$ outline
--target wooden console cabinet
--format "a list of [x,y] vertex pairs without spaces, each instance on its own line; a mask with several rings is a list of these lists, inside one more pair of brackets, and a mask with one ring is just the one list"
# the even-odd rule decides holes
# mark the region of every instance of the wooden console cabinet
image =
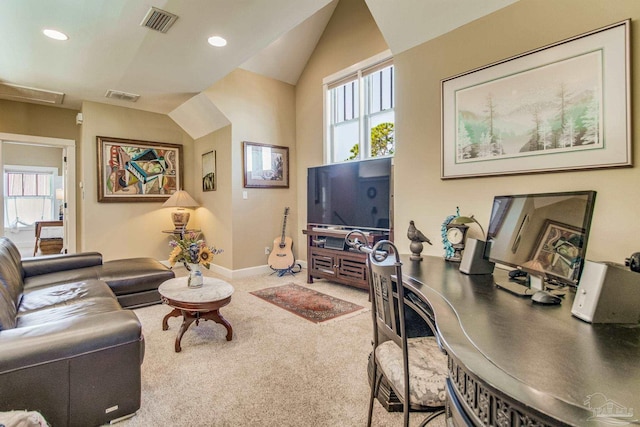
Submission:
[[[340,245],[340,240],[344,238],[350,230],[336,230],[309,225],[303,232],[307,237],[307,283],[313,283],[313,278],[322,278],[362,289],[368,290],[369,286],[366,265],[366,254],[349,250]],[[388,238],[389,234],[382,232],[371,232],[367,236],[370,244]]]

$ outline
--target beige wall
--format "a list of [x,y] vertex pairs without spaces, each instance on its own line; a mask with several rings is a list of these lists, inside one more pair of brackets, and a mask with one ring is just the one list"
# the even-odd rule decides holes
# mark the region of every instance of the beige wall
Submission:
[[[194,175],[194,179],[192,196],[201,203],[201,207],[196,210],[197,221],[208,244],[224,250],[222,254],[216,256],[213,263],[223,268],[231,270],[232,266],[233,245],[232,228],[233,209],[231,204],[232,190],[231,179],[233,162],[231,156],[231,140],[232,135],[231,124],[196,140],[194,147],[194,170],[200,171]],[[202,163],[202,154],[211,151],[216,151],[216,191],[203,192],[201,179]]]
[[[78,200],[80,233],[78,251],[98,251],[102,253],[105,260],[121,258],[147,256],[162,260],[167,259],[170,249],[168,245],[169,236],[160,230],[172,229],[173,225],[170,218],[171,209],[161,208],[162,202],[132,203],[97,203],[97,147],[96,136],[103,136],[179,144],[183,145],[184,189],[193,192],[194,172],[193,140],[174,122],[166,115],[147,112],[126,108],[91,102],[84,102],[82,110],[84,118],[81,133],[81,142],[78,157],[81,168],[78,178]],[[198,226],[197,222],[189,223],[189,227]]]
[[297,174],[299,178],[297,196],[298,223],[300,226],[292,236],[297,236],[300,259],[306,259],[305,247],[306,241],[300,230],[306,227],[306,196],[306,187],[307,167],[323,165],[323,79],[354,64],[385,51],[388,47],[363,0],[340,0],[324,32],[306,66],[296,86],[296,112]]
[[[395,158],[395,214],[397,235],[403,252],[408,252],[408,240],[403,236],[410,219],[434,242],[433,246],[425,246],[425,253],[439,255],[443,253],[440,235],[441,222],[459,206],[462,214],[473,214],[487,228],[493,195],[552,191],[597,190],[597,198],[587,255],[589,259],[623,262],[624,258],[640,248],[636,237],[640,232],[640,222],[627,219],[640,217],[640,199],[636,184],[640,179],[640,171],[637,167],[631,168],[450,180],[440,180],[440,80],[548,44],[629,18],[640,19],[640,8],[636,0],[610,2],[605,0],[522,0],[506,8],[396,56],[397,152]],[[633,87],[632,104],[640,102],[640,84],[637,71],[640,67],[640,32],[632,28]],[[639,111],[636,107],[631,123],[638,123]],[[481,236],[475,225],[470,231],[470,235]],[[633,145],[637,146],[640,135],[636,132]],[[621,226],[625,230],[622,234],[615,232]],[[638,163],[637,151],[633,162]]]
[[[184,144],[185,188],[204,205],[193,213],[191,227],[201,227],[208,241],[226,250],[216,262],[229,269],[236,270],[266,264],[265,248],[279,235],[284,207],[292,207],[288,225],[289,234],[296,237],[296,258],[305,259],[304,242],[300,229],[306,225],[306,168],[323,163],[322,78],[388,49],[363,0],[341,0],[295,88],[289,85],[238,69],[205,92],[233,124],[193,142],[168,116],[94,103],[83,104],[84,124],[79,128],[74,121],[78,111],[0,100],[0,132],[37,135],[78,140],[78,180],[84,184],[84,199],[80,187],[78,193],[80,250],[100,250],[107,259],[130,256],[150,256],[166,260],[168,237],[159,231],[170,227],[169,210],[160,208],[161,203],[97,203],[96,135]],[[635,27],[640,14],[637,0],[524,0],[396,56],[397,152],[395,158],[395,212],[396,240],[403,252],[409,252],[404,230],[411,218],[435,244],[424,248],[426,254],[441,255],[440,224],[459,205],[463,214],[473,214],[486,226],[494,194],[592,189],[598,192],[588,258],[619,261],[639,249],[634,236],[639,234],[640,199],[636,189],[640,174],[637,167],[629,168],[440,181],[440,83],[441,79],[628,18],[632,18],[632,104],[640,101],[640,31]],[[244,189],[242,185],[242,144],[245,140],[290,147],[290,189]],[[217,151],[218,192],[202,193],[200,184],[201,154],[212,149]],[[638,122],[640,109],[634,108],[632,122]],[[248,200],[242,199],[242,191],[247,190]],[[480,235],[472,226],[471,236]],[[624,226],[623,238],[617,230]]]
[[58,174],[61,175],[62,163],[62,148],[50,147],[38,147],[29,145],[9,143],[4,145],[3,150],[2,157],[4,165],[20,165],[44,167],[53,167],[58,169]]
[[[230,199],[225,200],[231,207],[230,228],[222,232],[231,236],[232,246],[222,248],[230,253],[232,258],[231,264],[233,271],[267,264],[267,256],[264,252],[265,247],[272,248],[274,239],[281,236],[284,207],[291,207],[291,215],[287,224],[288,235],[294,233],[297,228],[295,203],[297,187],[295,131],[295,103],[294,86],[241,69],[237,69],[204,92],[231,123],[230,158],[229,175],[220,175],[220,182],[226,179],[230,181],[231,189]],[[243,188],[243,141],[289,147],[289,188]],[[294,245],[294,253],[301,253]],[[246,190],[247,199],[243,199],[243,194]],[[224,222],[229,225],[229,219]]]
[[[640,199],[636,184],[640,179],[638,167],[630,168],[449,180],[440,180],[440,83],[442,79],[542,46],[628,18],[634,19],[632,33],[633,104],[640,102],[640,34],[635,21],[640,18],[640,9],[636,0],[623,0],[612,2],[605,0],[522,0],[510,6],[428,42],[395,56],[396,78],[396,133],[397,149],[395,157],[395,239],[403,253],[409,253],[405,231],[410,219],[434,242],[433,246],[425,245],[424,254],[441,256],[443,252],[440,227],[444,219],[459,207],[462,214],[473,214],[487,228],[493,195],[589,189],[598,191],[588,255],[589,259],[623,262],[623,258],[640,249],[634,236],[640,234],[640,222],[627,219],[640,217]],[[301,177],[298,202],[301,224],[305,223],[304,206],[306,199],[306,189],[302,180],[308,166],[322,163],[322,78],[383,50],[385,46],[358,1],[341,0],[297,87],[297,111],[298,173]],[[352,43],[352,38],[369,34],[372,40],[362,46]],[[638,123],[640,109],[635,108],[632,123]],[[470,231],[470,236],[481,237],[475,226]],[[622,237],[615,231],[621,227],[625,230]],[[633,146],[640,139],[636,131]],[[638,163],[637,149],[633,162]]]
[[0,132],[68,139],[77,141],[79,138],[79,128],[75,122],[76,114],[79,112],[76,110],[3,100],[0,100]]

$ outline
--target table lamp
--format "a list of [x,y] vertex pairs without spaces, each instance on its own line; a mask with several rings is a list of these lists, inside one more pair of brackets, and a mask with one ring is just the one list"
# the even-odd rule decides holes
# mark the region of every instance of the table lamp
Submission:
[[171,217],[176,231],[183,231],[187,225],[191,214],[183,209],[188,208],[196,208],[200,206],[185,190],[178,190],[172,194],[162,206],[163,207],[171,207],[178,208],[172,212]]

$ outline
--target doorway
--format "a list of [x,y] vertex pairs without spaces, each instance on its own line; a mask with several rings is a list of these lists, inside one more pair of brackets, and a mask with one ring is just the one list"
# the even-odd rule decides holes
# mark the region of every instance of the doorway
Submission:
[[3,219],[0,223],[0,235],[7,237],[19,247],[22,257],[33,257],[36,238],[36,221],[62,220],[62,226],[53,232],[59,233],[62,240],[62,253],[76,253],[75,141],[64,139],[15,134],[0,133],[0,163],[3,172],[0,176],[1,196],[0,210]]

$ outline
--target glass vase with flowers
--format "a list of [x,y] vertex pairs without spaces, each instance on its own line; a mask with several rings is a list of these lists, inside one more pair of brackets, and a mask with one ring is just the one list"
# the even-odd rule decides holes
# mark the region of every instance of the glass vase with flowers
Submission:
[[178,262],[182,262],[189,272],[188,287],[197,288],[203,286],[203,279],[200,267],[202,266],[209,269],[214,255],[220,254],[224,251],[213,246],[207,246],[204,240],[199,238],[199,233],[190,231],[181,236],[181,238],[172,240],[169,245],[173,248],[169,258],[169,262],[172,268]]

